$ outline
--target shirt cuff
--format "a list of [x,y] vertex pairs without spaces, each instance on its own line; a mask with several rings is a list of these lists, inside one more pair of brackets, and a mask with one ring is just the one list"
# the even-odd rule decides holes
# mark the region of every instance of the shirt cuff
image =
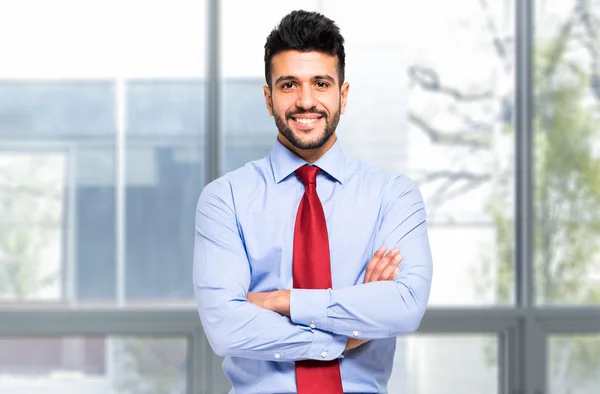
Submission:
[[291,289],[290,294],[290,319],[296,324],[309,326],[313,329],[319,329],[325,331],[329,331],[327,315],[327,311],[330,299],[330,290],[300,289]]
[[339,358],[343,358],[343,353],[347,344],[348,337],[318,330],[313,330],[314,335],[313,338],[313,342],[309,351],[308,358],[314,360],[330,361]]

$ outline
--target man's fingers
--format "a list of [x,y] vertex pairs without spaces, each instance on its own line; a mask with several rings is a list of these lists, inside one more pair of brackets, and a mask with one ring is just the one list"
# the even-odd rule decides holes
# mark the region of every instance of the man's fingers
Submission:
[[393,260],[395,256],[399,253],[399,249],[395,248],[388,253],[375,264],[372,268],[369,276],[365,278],[365,283],[377,281],[385,279],[382,275],[388,266],[391,264],[395,266]]
[[369,262],[366,269],[365,279],[365,283],[370,281],[371,276],[373,271],[375,267],[380,261],[384,255],[385,250],[385,246],[381,246],[375,253]]
[[387,266],[383,272],[380,278],[380,280],[393,280],[398,273],[399,273],[399,269],[398,266],[402,260],[402,257],[400,253],[398,253]]
[[399,250],[396,248],[392,250],[385,256],[381,260],[375,267],[372,274],[371,278],[371,282],[383,280],[387,280],[387,276],[384,275],[388,267],[393,267],[392,270],[398,265],[395,263],[395,259],[399,254]]

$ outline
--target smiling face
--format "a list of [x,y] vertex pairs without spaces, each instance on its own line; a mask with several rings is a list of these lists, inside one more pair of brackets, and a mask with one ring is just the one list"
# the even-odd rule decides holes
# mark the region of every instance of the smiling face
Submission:
[[335,142],[335,131],[340,119],[340,115],[344,113],[349,86],[347,82],[340,87],[337,69],[337,58],[322,52],[302,52],[294,50],[285,50],[272,57],[271,88],[264,86],[266,104],[270,114],[274,117],[279,133],[278,138],[282,144],[307,161],[314,162],[326,152]]

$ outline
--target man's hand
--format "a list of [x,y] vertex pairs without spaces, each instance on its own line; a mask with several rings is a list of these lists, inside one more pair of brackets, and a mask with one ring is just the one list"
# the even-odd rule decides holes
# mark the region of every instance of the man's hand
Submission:
[[[393,280],[399,272],[398,266],[402,259],[398,248],[393,249],[385,255],[385,247],[382,247],[377,250],[369,262],[367,266],[364,283],[389,280]],[[369,341],[349,337],[345,350],[351,350]]]
[[382,247],[377,250],[367,265],[364,284],[365,283],[380,281],[393,280],[399,272],[398,264],[403,260],[398,248],[394,248],[385,255],[385,247]]
[[247,299],[250,303],[254,304],[264,309],[270,310],[285,316],[290,317],[290,290],[279,290],[271,292],[248,292]]

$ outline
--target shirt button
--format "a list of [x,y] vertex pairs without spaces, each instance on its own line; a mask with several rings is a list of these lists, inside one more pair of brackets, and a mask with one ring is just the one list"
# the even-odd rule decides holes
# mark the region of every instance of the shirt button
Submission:
[[323,358],[327,357],[327,352],[325,351],[324,350],[321,354],[321,355]]
[[278,353],[273,356],[277,359],[278,359],[282,356]]
[[310,327],[311,329],[315,329],[316,327],[316,325],[312,322],[311,321]]
[[360,335],[359,334],[359,332],[357,331],[353,331],[353,335],[356,336]]

